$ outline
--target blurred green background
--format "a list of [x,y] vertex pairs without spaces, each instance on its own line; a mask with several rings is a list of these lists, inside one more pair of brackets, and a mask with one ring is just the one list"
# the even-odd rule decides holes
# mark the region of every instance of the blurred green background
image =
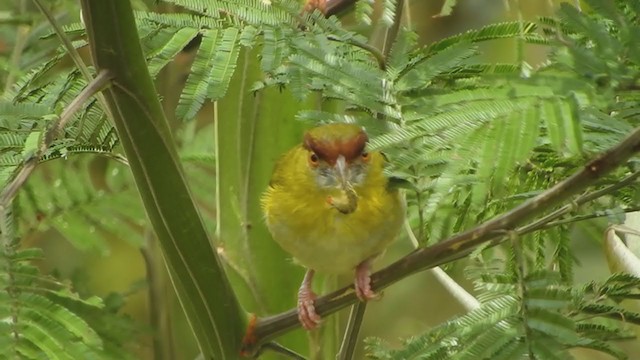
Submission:
[[[56,230],[50,229],[44,232],[37,232],[23,241],[23,245],[43,247],[47,260],[40,265],[45,273],[53,272],[72,279],[79,292],[106,297],[113,293],[123,294],[123,310],[141,326],[141,335],[135,342],[135,351],[141,359],[152,359],[151,335],[154,329],[149,326],[149,302],[145,276],[145,264],[138,246],[139,240],[111,237],[104,248],[78,249]],[[429,271],[411,277],[385,290],[383,298],[370,304],[365,315],[362,337],[377,336],[397,345],[404,338],[418,333],[463,312],[462,308]],[[534,20],[539,16],[551,16],[559,2],[554,0],[518,1],[496,0],[460,0],[450,16],[438,16],[444,1],[413,0],[406,2],[407,23],[420,35],[420,43],[425,44],[461,32],[504,20]],[[3,85],[8,86],[21,74],[50,54],[58,44],[55,38],[40,40],[37,37],[49,32],[47,25],[29,0],[13,0],[0,3],[0,50]],[[283,151],[294,143],[307,124],[296,123],[293,117],[297,110],[332,106],[314,98],[303,104],[295,103],[287,93],[271,89],[258,100],[249,94],[239,79],[233,82],[228,95],[217,105],[221,119],[233,120],[242,96],[248,111],[257,111],[259,116],[269,117],[269,111],[277,111],[278,116],[290,116],[291,126],[277,130],[282,136],[263,146],[277,146]],[[162,71],[156,84],[164,106],[176,132],[198,131],[198,141],[213,141],[213,104],[207,104],[199,113],[196,122],[186,129],[173,116],[182,86],[188,75],[193,53],[187,49]],[[575,233],[575,253],[578,259],[576,282],[605,279],[609,272],[601,245],[602,232],[607,223],[593,221],[588,232]],[[177,359],[194,359],[197,354],[195,342],[165,274],[161,274],[163,298],[175,343],[171,351]],[[482,45],[481,50],[488,61],[512,61],[516,59],[515,41],[497,41]],[[62,25],[79,22],[79,7],[75,1],[57,1],[50,4]],[[403,235],[376,265],[378,269],[412,250],[410,242]],[[365,27],[356,23],[350,10],[339,15],[342,21],[368,36],[374,45],[382,40],[375,27]],[[547,55],[544,47],[526,46],[525,60],[534,67],[544,61]],[[220,209],[215,209],[215,196],[200,198],[202,214],[210,225]],[[292,270],[270,276],[286,278],[284,283],[298,284],[302,277],[303,270],[289,263],[282,266]],[[463,276],[460,263],[446,269],[453,278],[472,293],[472,286]],[[107,168],[103,160],[93,160],[91,176],[97,184],[103,180]],[[133,6],[160,11],[174,11],[173,7],[137,0]],[[261,176],[266,186],[266,176],[276,158],[263,159],[255,176]],[[347,284],[350,278],[340,279],[325,279],[323,287],[325,292]],[[579,359],[606,359],[606,355],[585,351],[576,354]],[[205,185],[215,195],[214,169],[209,166],[210,183]],[[257,209],[259,189],[253,189],[249,201]],[[634,341],[625,345],[627,351],[640,353],[640,346]],[[292,296],[288,302],[276,305],[284,310],[294,306],[296,300]],[[281,290],[263,283],[261,288],[274,293]],[[46,173],[53,164],[45,164],[37,171]],[[348,312],[342,311],[336,316],[343,323]],[[306,337],[302,330],[296,330],[298,339]],[[264,232],[264,224],[251,224]],[[251,62],[253,54],[247,53],[246,60]],[[12,58],[21,52],[24,56],[18,59]],[[15,51],[22,46],[30,46],[22,51]],[[260,241],[272,241],[267,236]],[[296,285],[285,292],[295,291]],[[259,79],[259,72],[252,75]],[[80,49],[86,57],[86,49]],[[253,108],[259,102],[258,109]]]

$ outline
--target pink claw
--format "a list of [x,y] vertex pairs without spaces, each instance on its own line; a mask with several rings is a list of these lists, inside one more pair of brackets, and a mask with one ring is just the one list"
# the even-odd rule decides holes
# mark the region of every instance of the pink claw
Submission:
[[370,273],[371,275],[371,265],[372,259],[368,259],[360,263],[356,268],[355,273],[354,286],[357,297],[362,301],[367,301],[372,300],[378,298],[378,294],[372,291],[370,284],[371,282]]
[[316,313],[314,304],[317,296],[311,289],[311,285],[314,274],[314,270],[309,269],[306,273],[302,283],[298,292],[297,311],[298,309],[298,318],[303,327],[307,330],[312,330],[321,324],[321,317]]

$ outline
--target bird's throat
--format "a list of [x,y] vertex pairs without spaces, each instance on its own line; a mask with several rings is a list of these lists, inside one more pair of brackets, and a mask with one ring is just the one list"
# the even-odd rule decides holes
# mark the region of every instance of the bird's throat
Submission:
[[352,213],[357,209],[358,203],[358,198],[357,194],[355,190],[348,182],[340,191],[338,195],[334,196],[329,196],[327,202],[333,207],[343,214],[348,214]]

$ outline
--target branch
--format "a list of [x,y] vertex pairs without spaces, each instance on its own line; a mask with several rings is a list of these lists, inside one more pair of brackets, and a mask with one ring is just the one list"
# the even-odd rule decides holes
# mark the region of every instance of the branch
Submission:
[[[372,275],[372,289],[378,292],[396,282],[415,273],[456,260],[467,255],[480,245],[487,244],[494,246],[503,241],[505,232],[513,231],[517,225],[544,212],[556,205],[568,199],[573,195],[592,185],[599,179],[628,160],[632,155],[640,150],[640,128],[636,128],[630,135],[618,144],[588,163],[581,169],[568,178],[542,193],[526,201],[508,212],[494,218],[472,229],[455,235],[433,246],[416,250],[385,268]],[[255,341],[250,346],[255,347],[288,331],[299,326],[296,310],[292,310],[270,317],[259,319],[253,333]],[[348,286],[321,297],[316,302],[316,310],[320,316],[327,316],[357,301],[353,286]]]
[[316,9],[323,13],[327,18],[333,15],[337,15],[341,12],[354,5],[355,5],[355,0],[306,0],[303,12],[311,12]]
[[88,68],[82,59],[82,58],[74,46],[69,38],[65,33],[62,27],[57,21],[55,17],[43,3],[41,0],[34,0],[35,4],[42,13],[47,19],[49,23],[67,51],[68,54],[74,63],[78,68],[87,81],[90,81],[92,77]]
[[358,302],[352,307],[339,352],[336,358],[339,360],[347,360],[352,359],[356,348],[358,337],[366,308],[366,302]]
[[349,7],[355,5],[355,0],[329,0],[327,1],[326,10],[326,16],[336,15],[341,12],[345,10]]
[[[58,22],[55,17],[47,7],[46,8],[41,0],[34,0],[35,4],[46,18],[66,50],[69,56],[88,83],[92,81],[92,75],[89,69],[83,60],[77,49],[73,46],[72,42],[65,32],[62,26]],[[96,97],[104,110],[107,116],[111,117],[110,111],[108,107],[105,99],[102,93],[97,93]]]
[[633,173],[612,185],[604,188],[581,196],[570,203],[555,211],[543,217],[532,223],[518,229],[518,234],[523,234],[539,230],[547,227],[555,220],[574,210],[581,205],[594,200],[604,195],[609,194],[617,190],[630,185],[640,176],[640,170]]
[[40,159],[52,144],[57,137],[59,133],[68,123],[72,118],[76,111],[90,98],[98,93],[110,83],[111,76],[107,70],[101,70],[95,79],[92,79],[89,83],[73,100],[64,110],[57,121],[44,132],[40,145],[34,154],[24,161],[20,170],[9,184],[4,189],[0,195],[0,208],[8,207],[11,202],[22,185],[26,182],[28,178],[35,169]]
[[303,356],[293,351],[278,344],[273,342],[269,342],[263,346],[263,350],[270,350],[275,353],[282,355],[284,357],[295,360],[306,360]]

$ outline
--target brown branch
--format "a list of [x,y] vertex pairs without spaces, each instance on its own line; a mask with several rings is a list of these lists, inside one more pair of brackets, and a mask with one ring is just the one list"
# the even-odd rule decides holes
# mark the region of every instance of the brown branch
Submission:
[[[465,256],[482,244],[496,245],[503,240],[505,232],[515,230],[517,225],[544,212],[593,184],[599,179],[623,163],[640,150],[640,128],[636,128],[630,135],[618,144],[599,156],[568,178],[540,194],[526,201],[508,212],[494,218],[472,229],[455,235],[444,241],[429,247],[418,249],[378,272],[372,275],[372,289],[379,291],[404,278],[420,271],[447,263]],[[299,326],[296,310],[292,310],[266,318],[259,319],[252,335],[255,336],[251,346],[257,348],[263,343]],[[327,316],[357,301],[353,286],[348,286],[319,298],[316,303],[316,311],[322,316]]]
[[[386,69],[386,59],[384,54],[378,49],[374,46],[369,44],[358,41],[354,39],[350,39],[346,41],[349,44],[360,48],[370,53],[375,59],[377,63],[380,70],[385,71]],[[343,41],[331,35],[327,39],[334,41]]]
[[338,15],[339,13],[354,5],[355,5],[355,0],[306,0],[305,5],[303,9],[304,12],[311,12],[316,9],[323,13],[327,17],[334,15]]
[[317,9],[318,10],[322,13],[325,14],[327,13],[327,0],[307,0],[303,9],[304,12],[309,12],[309,13]]
[[549,227],[553,221],[558,219],[574,210],[581,205],[594,200],[604,195],[613,193],[617,190],[630,185],[640,176],[640,171],[636,171],[628,176],[612,185],[590,193],[585,194],[575,199],[575,200],[559,209],[543,217],[532,223],[522,227],[517,230],[518,234],[525,234]]
[[104,87],[108,86],[111,80],[111,74],[106,70],[101,70],[73,100],[69,104],[63,111],[59,118],[45,131],[38,147],[35,152],[26,159],[22,164],[20,169],[13,178],[11,182],[3,189],[0,195],[0,209],[4,209],[8,207],[20,188],[24,184],[35,169],[41,158],[46,152],[60,133],[73,118],[73,116],[87,100],[101,91]]
[[640,206],[636,206],[634,207],[629,207],[616,211],[604,210],[606,211],[598,211],[590,214],[578,215],[573,217],[551,222],[546,223],[541,229],[545,229],[562,225],[594,219],[616,215],[621,215],[629,213],[636,212],[640,211]]
[[326,16],[336,15],[341,12],[354,5],[355,5],[355,0],[328,0],[326,6]]

